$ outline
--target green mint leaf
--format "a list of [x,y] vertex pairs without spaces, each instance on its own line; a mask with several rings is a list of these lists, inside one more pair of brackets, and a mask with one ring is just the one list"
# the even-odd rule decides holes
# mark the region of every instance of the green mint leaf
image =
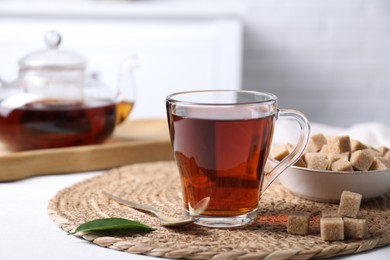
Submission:
[[75,231],[68,233],[73,234],[80,232],[88,232],[109,231],[121,231],[125,230],[137,233],[145,233],[150,232],[155,230],[148,226],[138,222],[127,219],[119,218],[106,218],[102,219],[98,219],[87,222],[77,227]]

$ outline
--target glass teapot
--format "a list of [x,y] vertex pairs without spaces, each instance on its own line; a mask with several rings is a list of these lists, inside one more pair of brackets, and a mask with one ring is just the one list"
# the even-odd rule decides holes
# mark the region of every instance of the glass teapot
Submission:
[[61,37],[59,33],[50,30],[45,36],[47,49],[30,53],[19,61],[19,72],[18,77],[15,81],[7,83],[0,80],[0,140],[12,150],[24,150],[94,144],[101,143],[111,135],[115,127],[126,119],[133,107],[135,100],[135,90],[133,72],[136,65],[135,58],[131,57],[124,60],[120,67],[117,89],[113,89],[103,84],[96,79],[86,76],[86,60],[81,56],[73,52],[60,49]]

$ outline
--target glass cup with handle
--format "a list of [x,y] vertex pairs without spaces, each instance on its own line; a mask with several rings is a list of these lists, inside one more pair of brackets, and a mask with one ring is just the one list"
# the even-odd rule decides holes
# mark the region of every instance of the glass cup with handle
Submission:
[[[166,107],[172,147],[180,175],[185,210],[191,215],[191,209],[206,199],[209,203],[205,211],[198,215],[199,219],[195,224],[211,227],[224,228],[242,226],[251,222],[255,218],[261,196],[282,172],[297,161],[303,153],[307,145],[310,133],[310,126],[305,116],[298,111],[287,109],[278,109],[277,104],[277,98],[274,94],[245,90],[203,90],[174,93],[166,97]],[[285,118],[297,120],[300,130],[300,136],[295,149],[269,172],[264,171],[271,145],[276,120]]]

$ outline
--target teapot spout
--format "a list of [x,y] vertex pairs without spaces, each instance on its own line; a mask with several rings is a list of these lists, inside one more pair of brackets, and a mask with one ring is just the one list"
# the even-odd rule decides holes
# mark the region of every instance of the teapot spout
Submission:
[[134,105],[135,101],[135,95],[136,93],[134,71],[138,66],[138,62],[136,56],[130,56],[123,61],[120,66],[118,78],[117,91],[117,103],[116,108],[117,106],[116,124],[120,124],[127,118],[131,111]]

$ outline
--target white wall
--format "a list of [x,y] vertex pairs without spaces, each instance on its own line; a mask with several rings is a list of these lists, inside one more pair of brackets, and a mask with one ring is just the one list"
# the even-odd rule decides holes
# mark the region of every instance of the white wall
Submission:
[[[140,1],[120,1],[128,4],[127,10],[132,10],[132,5],[145,4],[144,9],[149,10],[149,5],[163,5],[169,3],[171,8],[175,5],[206,5],[202,10],[208,10],[207,5],[220,6],[222,11],[228,3],[243,5],[242,18],[244,22],[244,46],[242,80],[242,88],[274,92],[279,98],[279,107],[298,109],[305,113],[311,121],[328,124],[346,126],[361,122],[374,121],[390,125],[390,117],[388,113],[390,106],[390,0],[384,0],[148,0]],[[91,1],[101,4],[108,1]],[[78,0],[83,3],[88,0]],[[176,11],[181,12],[179,7]],[[50,0],[53,2],[61,0]]]
[[390,1],[386,0],[244,0],[246,11],[244,18],[243,88],[274,92],[279,98],[280,107],[298,109],[305,113],[311,121],[342,126],[348,126],[357,122],[374,121],[390,124]]

